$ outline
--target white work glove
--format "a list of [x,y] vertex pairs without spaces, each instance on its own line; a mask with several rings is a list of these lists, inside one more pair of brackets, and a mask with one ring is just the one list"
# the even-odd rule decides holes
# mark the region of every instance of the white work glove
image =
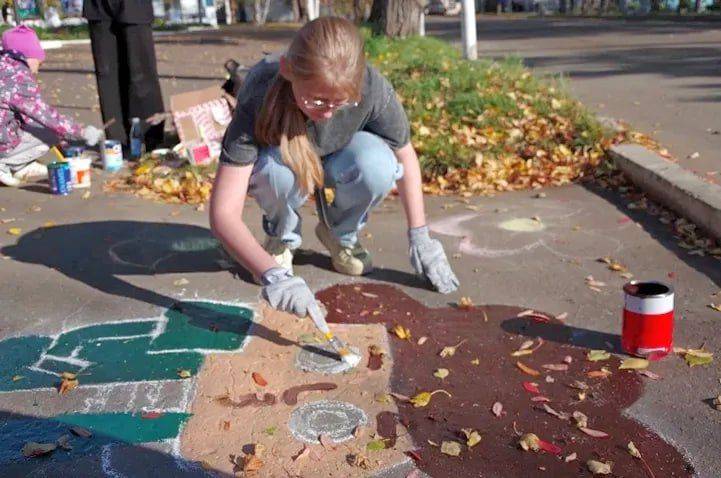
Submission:
[[95,146],[100,140],[103,135],[103,131],[91,125],[87,125],[82,131],[81,135],[84,140],[88,146]]
[[268,270],[262,275],[261,280],[263,285],[262,292],[262,296],[275,309],[295,314],[300,317],[305,317],[312,313],[322,313],[313,293],[302,278],[293,276],[291,272],[284,268],[276,267]]
[[446,256],[441,243],[437,239],[432,239],[429,235],[429,231],[427,225],[415,228],[409,229],[408,233],[410,246],[410,261],[417,274],[421,275],[429,281],[437,291],[446,294],[454,291],[459,287],[459,282],[452,270]]

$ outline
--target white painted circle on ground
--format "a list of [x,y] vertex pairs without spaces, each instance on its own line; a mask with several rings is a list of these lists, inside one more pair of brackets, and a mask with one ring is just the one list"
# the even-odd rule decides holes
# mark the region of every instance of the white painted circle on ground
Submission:
[[293,410],[288,426],[293,436],[297,439],[309,444],[320,444],[319,437],[323,435],[327,436],[332,443],[339,443],[352,439],[356,427],[365,425],[368,421],[366,413],[354,405],[346,402],[322,400],[305,404]]
[[536,232],[546,229],[542,222],[528,218],[515,218],[500,223],[498,227],[505,230],[513,232]]
[[[341,359],[339,355],[335,352],[330,344],[326,343],[320,344],[308,344],[303,346],[296,356],[295,366],[302,371],[327,374],[336,374],[345,372],[355,368]],[[358,350],[350,346],[350,350],[357,354]]]

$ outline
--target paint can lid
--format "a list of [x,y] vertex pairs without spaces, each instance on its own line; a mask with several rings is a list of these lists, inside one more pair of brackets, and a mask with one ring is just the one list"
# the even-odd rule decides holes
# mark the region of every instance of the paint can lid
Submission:
[[623,286],[623,289],[626,294],[631,296],[645,298],[661,298],[670,296],[674,294],[674,290],[672,286],[658,281],[647,281],[643,282],[634,280],[627,283]]

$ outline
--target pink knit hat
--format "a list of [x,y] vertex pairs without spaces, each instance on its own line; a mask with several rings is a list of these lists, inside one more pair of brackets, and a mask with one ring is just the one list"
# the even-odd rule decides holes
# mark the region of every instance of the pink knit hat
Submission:
[[32,58],[41,61],[45,61],[45,53],[41,45],[38,37],[34,30],[24,25],[20,25],[4,32],[2,36],[2,48],[5,50],[14,50],[20,52],[27,58]]

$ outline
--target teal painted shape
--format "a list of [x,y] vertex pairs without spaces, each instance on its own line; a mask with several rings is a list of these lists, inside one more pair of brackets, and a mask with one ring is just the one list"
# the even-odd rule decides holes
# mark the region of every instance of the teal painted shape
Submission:
[[[240,350],[247,336],[253,317],[253,311],[245,306],[192,301],[178,303],[160,318],[124,321],[86,326],[63,333],[54,341],[49,337],[32,336],[8,339],[0,342],[0,391],[24,390],[58,385],[58,378],[50,372],[72,371],[78,373],[81,384],[93,384],[178,379],[177,369],[188,369],[194,375],[202,364],[205,353]],[[15,382],[10,379],[15,375],[26,377]],[[35,365],[38,370],[30,369]]]
[[55,421],[71,426],[80,426],[92,431],[94,435],[98,435],[125,443],[134,444],[154,442],[177,437],[181,428],[192,414],[186,413],[165,413],[157,418],[145,419],[139,414],[123,413],[104,413],[102,414],[67,414],[54,417]]

